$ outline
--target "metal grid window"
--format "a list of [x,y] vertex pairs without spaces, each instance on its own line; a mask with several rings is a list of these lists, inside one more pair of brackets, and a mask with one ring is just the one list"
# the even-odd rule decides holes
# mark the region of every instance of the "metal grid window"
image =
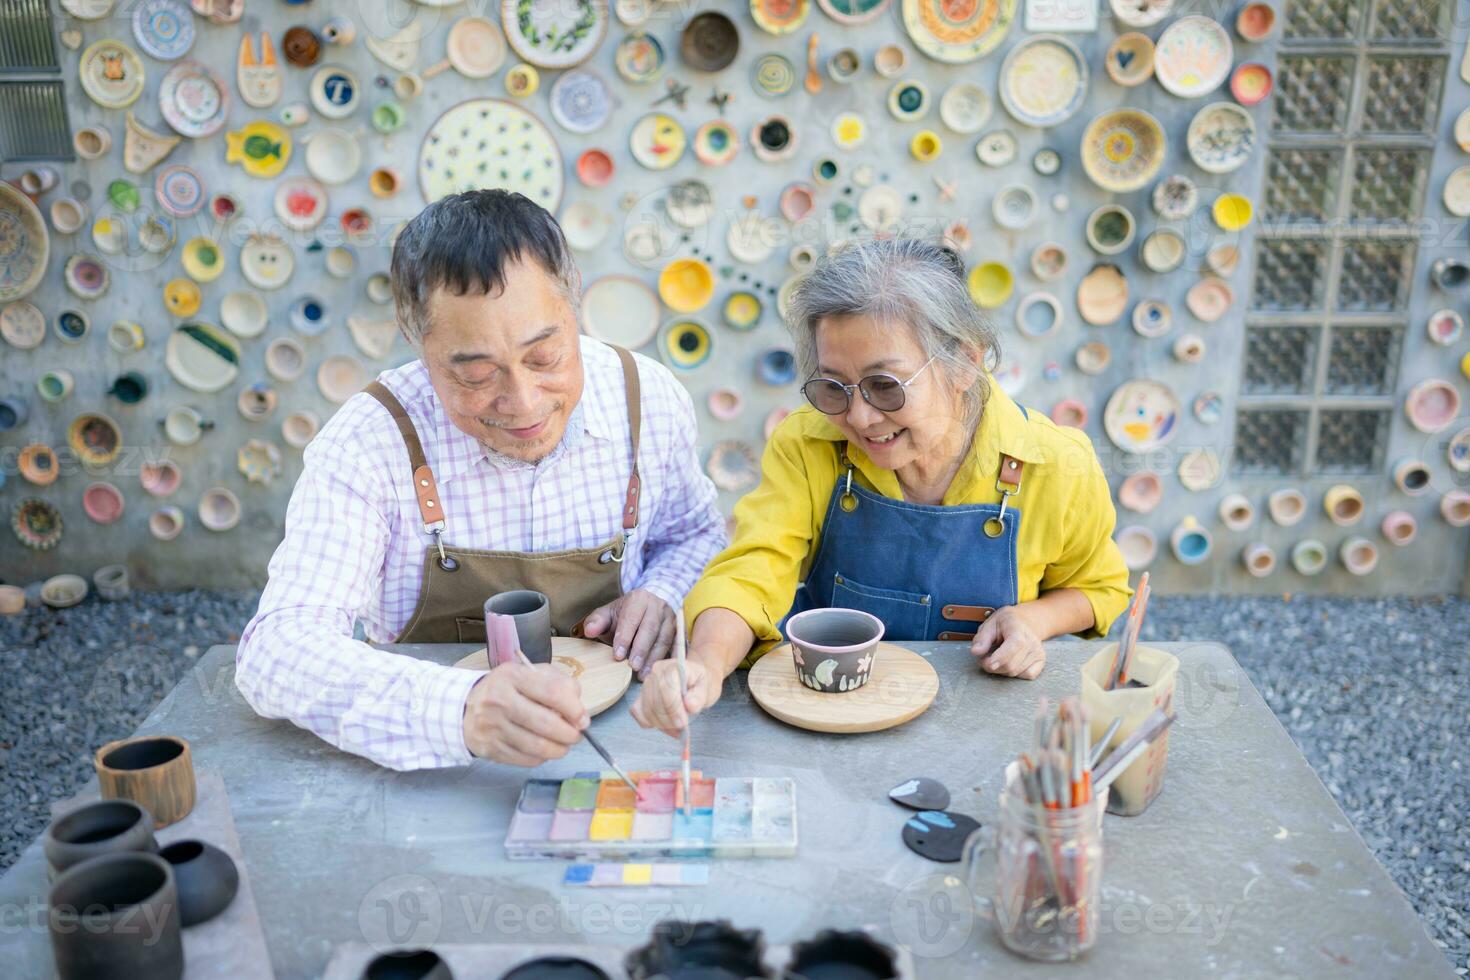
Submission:
[[1414,229],[1424,205],[1448,65],[1451,0],[1286,0],[1262,196],[1264,222],[1257,236],[1236,422],[1233,468],[1238,474],[1357,474],[1381,471],[1393,416],[1416,251]]

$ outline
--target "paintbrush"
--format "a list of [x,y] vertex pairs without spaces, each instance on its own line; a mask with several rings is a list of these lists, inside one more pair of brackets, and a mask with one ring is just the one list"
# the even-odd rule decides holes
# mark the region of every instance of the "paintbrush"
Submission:
[[[584,730],[581,734],[585,740],[626,784],[635,791],[635,796],[639,796],[639,789],[598,740],[591,734],[590,730]],[[520,662],[529,667],[533,666],[522,650],[517,647],[516,654]]]
[[[676,635],[674,639],[674,650],[680,682],[681,696],[681,707],[685,704],[687,697],[685,622],[682,605],[677,610]],[[687,817],[692,806],[690,773],[691,751],[690,719],[686,718],[683,734],[683,741],[681,767],[681,776],[684,795],[685,813]]]
[[1145,719],[1144,723],[1107,756],[1094,772],[1093,785],[1097,791],[1108,786],[1148,749],[1149,745],[1165,732],[1175,719],[1175,715],[1165,715],[1162,710],[1157,709]]
[[1111,723],[1103,735],[1092,748],[1088,765],[1092,769],[1096,769],[1109,742],[1121,727],[1123,720],[1123,715],[1118,715]]

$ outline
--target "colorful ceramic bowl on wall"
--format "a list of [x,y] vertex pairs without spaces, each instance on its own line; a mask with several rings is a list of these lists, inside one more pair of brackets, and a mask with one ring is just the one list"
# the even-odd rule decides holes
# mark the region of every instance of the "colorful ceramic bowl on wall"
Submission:
[[1153,76],[1155,52],[1154,42],[1146,35],[1138,32],[1127,32],[1118,36],[1108,49],[1104,61],[1106,72],[1113,81],[1124,87],[1134,87],[1142,84]]
[[152,496],[162,498],[170,495],[177,490],[182,480],[182,472],[178,462],[165,458],[154,461],[149,461],[142,464],[139,471],[139,481],[142,488]]
[[748,331],[758,325],[763,311],[763,303],[758,295],[751,291],[738,290],[728,295],[723,305],[722,314],[724,323],[733,330]]
[[692,370],[707,362],[712,351],[712,334],[708,327],[700,321],[685,317],[677,317],[666,323],[660,331],[658,347],[660,356],[669,367],[679,370]]
[[110,285],[110,272],[100,259],[94,256],[78,253],[68,259],[63,270],[63,281],[70,292],[82,299],[94,300],[104,296]]
[[1187,131],[1186,144],[1191,159],[1206,173],[1223,174],[1237,170],[1249,160],[1256,145],[1256,128],[1252,116],[1239,105],[1229,102],[1217,102],[1203,108],[1194,116]]
[[50,256],[49,234],[40,211],[30,198],[8,183],[0,182],[0,261],[0,302],[17,300],[33,291],[43,278]]
[[752,83],[757,93],[769,98],[778,98],[789,94],[796,85],[796,71],[790,60],[783,55],[776,53],[766,53],[757,58],[752,65],[751,72]]
[[630,150],[635,160],[641,165],[651,170],[663,170],[673,166],[683,155],[687,142],[687,137],[681,123],[664,113],[654,112],[646,115],[635,123],[629,135]]
[[1274,80],[1270,69],[1261,63],[1246,62],[1236,67],[1231,76],[1230,87],[1231,93],[1240,104],[1246,106],[1254,106],[1265,100],[1274,90]]
[[501,0],[500,22],[510,46],[520,58],[539,68],[562,69],[573,67],[588,59],[600,45],[608,29],[609,18],[607,0]]
[[208,283],[218,279],[224,270],[224,257],[218,245],[211,239],[199,237],[184,243],[180,258],[184,270],[189,277],[198,283]]
[[687,21],[680,35],[680,53],[685,63],[693,70],[706,72],[718,72],[732,64],[739,50],[739,33],[733,21],[725,14],[712,10],[707,10],[695,15]]
[[78,70],[83,91],[99,105],[105,108],[118,109],[131,105],[143,93],[145,76],[144,65],[135,51],[121,41],[109,38],[97,41],[86,48],[80,57]]
[[1138,109],[1118,109],[1101,114],[1089,124],[1082,138],[1081,152],[1084,171],[1093,182],[1106,191],[1124,193],[1141,189],[1157,174],[1166,155],[1166,139],[1162,127],[1152,115]]
[[38,498],[25,498],[17,502],[12,512],[11,529],[21,544],[33,550],[42,551],[54,548],[61,540],[63,532],[63,522],[60,512],[51,504]]
[[810,0],[750,0],[749,5],[752,18],[760,29],[770,34],[779,36],[794,32],[804,24],[810,12]]
[[1111,324],[1122,316],[1127,307],[1129,288],[1127,278],[1119,267],[1110,263],[1099,263],[1093,267],[1077,286],[1077,304],[1079,312],[1085,322],[1099,326]]
[[655,36],[641,31],[627,35],[615,49],[615,66],[620,76],[630,83],[643,84],[655,80],[662,72],[666,56],[662,45]]
[[84,413],[73,420],[68,429],[68,446],[85,466],[103,466],[113,461],[121,451],[122,435],[117,423],[108,416],[96,413]]
[[713,298],[714,284],[713,273],[707,264],[697,259],[677,259],[665,266],[659,277],[659,294],[666,306],[678,313],[691,313],[703,308]]
[[1125,26],[1137,28],[1152,26],[1166,17],[1173,9],[1175,0],[1109,0],[1110,6],[1115,18]]
[[175,380],[190,390],[205,393],[220,391],[234,381],[238,374],[241,353],[238,345],[226,332],[209,324],[187,323],[175,329],[168,340],[165,355],[165,365]]
[[737,130],[729,123],[721,118],[704,123],[696,132],[693,141],[693,148],[696,158],[705,166],[722,166],[732,161],[737,154],[740,147],[740,138]]
[[226,162],[239,164],[249,176],[260,178],[275,177],[283,171],[291,157],[292,143],[290,135],[283,127],[272,122],[256,120],[226,135]]
[[1218,227],[1222,230],[1231,232],[1240,230],[1250,225],[1253,215],[1253,206],[1250,199],[1239,194],[1229,193],[1218,197],[1212,206],[1212,214]]
[[202,177],[192,168],[179,163],[161,169],[156,176],[154,186],[156,198],[165,211],[176,217],[189,217],[201,211],[205,202],[205,193]]
[[[305,162],[308,172],[321,183],[335,186],[343,184],[354,178],[361,168],[362,150],[356,138],[350,131],[334,128],[327,128],[313,132],[306,140]],[[421,186],[423,182],[424,162],[421,156],[420,167]]]
[[248,283],[260,289],[276,289],[284,285],[291,277],[294,270],[294,253],[284,240],[271,235],[255,234],[250,237],[242,247],[240,253],[240,265],[242,274]]
[[16,456],[16,466],[21,477],[29,483],[38,486],[48,486],[57,481],[60,474],[60,467],[55,453],[49,446],[39,443],[35,443],[24,446]]
[[930,101],[927,87],[916,79],[907,79],[897,83],[889,89],[887,101],[888,109],[893,116],[900,121],[910,121],[920,119],[928,112]]
[[1105,204],[1092,212],[1087,221],[1085,228],[1087,240],[1094,250],[1106,256],[1123,252],[1132,242],[1136,232],[1136,220],[1127,208],[1118,204]]
[[1081,107],[1088,91],[1088,72],[1086,62],[1078,48],[1060,35],[1041,34],[1031,36],[1011,49],[1002,64],[999,86],[1002,103],[1013,118],[1026,125],[1041,127],[1055,126],[1069,118]]
[[967,277],[968,291],[973,302],[982,309],[992,309],[1000,306],[1008,300],[1014,290],[1014,279],[1009,267],[1000,262],[987,262],[978,264],[971,269]]
[[357,358],[345,355],[336,355],[326,358],[319,366],[316,377],[318,389],[327,400],[334,404],[342,404],[353,395],[362,390],[373,378]]

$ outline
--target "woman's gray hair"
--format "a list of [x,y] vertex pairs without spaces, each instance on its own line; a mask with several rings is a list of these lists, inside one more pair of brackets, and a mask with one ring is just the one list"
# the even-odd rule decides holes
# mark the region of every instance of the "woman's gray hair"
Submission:
[[926,354],[956,382],[973,376],[974,381],[965,392],[965,421],[971,428],[978,422],[990,392],[984,371],[976,371],[977,363],[991,369],[999,360],[999,340],[995,328],[969,295],[963,262],[953,250],[932,242],[911,238],[859,240],[845,244],[819,260],[809,275],[796,287],[785,315],[804,377],[817,372],[816,330],[824,318],[866,316],[887,324],[908,326]]

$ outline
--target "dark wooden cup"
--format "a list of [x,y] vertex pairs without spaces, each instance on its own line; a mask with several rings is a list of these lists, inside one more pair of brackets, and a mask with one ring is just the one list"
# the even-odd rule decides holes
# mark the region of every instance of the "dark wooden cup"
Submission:
[[98,749],[94,761],[102,797],[106,799],[129,799],[141,805],[151,813],[158,829],[173,824],[190,813],[196,801],[196,786],[190,747],[186,740],[173,736],[148,736],[112,742]]

